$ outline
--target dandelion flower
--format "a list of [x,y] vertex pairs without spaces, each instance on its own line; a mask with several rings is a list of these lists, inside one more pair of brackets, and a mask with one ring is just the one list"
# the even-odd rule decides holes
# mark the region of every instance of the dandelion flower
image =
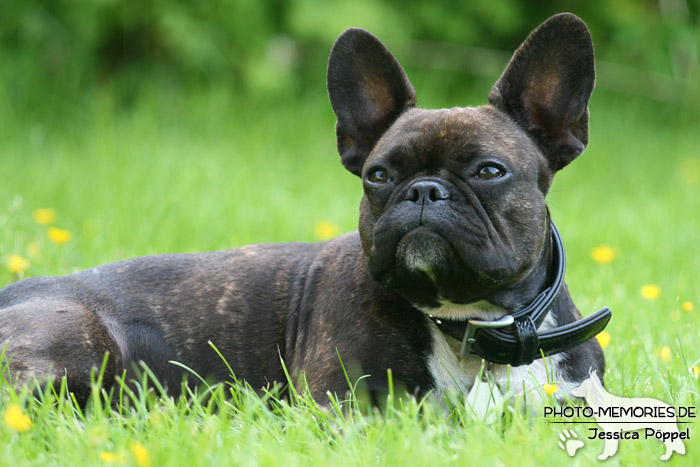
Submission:
[[318,222],[315,226],[315,233],[317,238],[323,241],[332,239],[337,236],[340,232],[339,227],[334,223],[330,221],[325,220]]
[[101,451],[98,455],[103,462],[107,464],[113,464],[122,465],[127,463],[127,454],[123,451],[117,453]]
[[70,231],[62,229],[55,227],[49,227],[47,234],[50,241],[59,245],[67,243],[71,239],[72,235]]
[[32,421],[30,417],[24,413],[19,405],[15,404],[11,404],[5,411],[4,420],[7,426],[15,431],[22,432],[29,430],[32,425]]
[[697,377],[700,376],[700,366],[694,366],[692,369],[692,371],[693,375]]
[[99,456],[102,461],[106,463],[111,463],[115,462],[117,457],[116,454],[109,452],[101,452],[100,451]]
[[653,284],[646,284],[641,287],[640,292],[642,297],[648,300],[654,300],[660,297],[660,286]]
[[595,336],[599,343],[602,349],[604,349],[609,345],[611,338],[610,333],[604,330]]
[[667,346],[662,346],[660,350],[659,355],[662,360],[667,363],[671,361],[672,354],[670,348]]
[[56,214],[54,210],[46,208],[35,209],[33,215],[34,215],[34,219],[36,223],[42,225],[46,225],[50,224],[54,222],[56,218]]
[[692,302],[688,301],[684,301],[681,305],[681,309],[686,312],[690,312],[693,310],[694,306]]
[[610,247],[606,245],[602,245],[595,247],[590,250],[590,256],[596,263],[603,264],[609,264],[615,259],[616,255],[615,251]]
[[558,391],[558,385],[554,384],[547,383],[543,385],[544,392],[548,395],[552,395]]
[[30,262],[24,258],[18,255],[9,255],[7,258],[7,265],[9,270],[16,274],[20,274],[30,267]]
[[148,467],[150,462],[149,461],[149,453],[147,449],[137,441],[130,441],[129,448],[133,455],[137,465],[140,467]]

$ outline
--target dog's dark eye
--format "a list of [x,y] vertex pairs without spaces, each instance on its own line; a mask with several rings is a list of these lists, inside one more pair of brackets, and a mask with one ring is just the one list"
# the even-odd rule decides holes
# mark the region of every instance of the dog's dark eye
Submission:
[[373,169],[368,176],[368,180],[373,183],[386,183],[390,181],[390,178],[387,171],[383,169]]
[[476,176],[482,180],[490,180],[494,179],[499,178],[505,175],[505,170],[493,165],[488,165],[480,168]]

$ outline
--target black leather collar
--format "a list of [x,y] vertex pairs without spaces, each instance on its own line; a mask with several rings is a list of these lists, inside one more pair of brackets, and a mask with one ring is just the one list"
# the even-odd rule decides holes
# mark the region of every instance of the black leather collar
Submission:
[[587,317],[575,322],[540,332],[536,331],[545,319],[561,289],[565,271],[565,253],[561,238],[556,227],[552,221],[551,226],[553,267],[545,289],[526,307],[495,321],[468,320],[464,321],[430,317],[442,332],[462,342],[462,354],[479,356],[489,362],[514,366],[526,365],[541,357],[553,355],[569,349],[593,337],[604,329],[611,317],[611,310],[606,307]]

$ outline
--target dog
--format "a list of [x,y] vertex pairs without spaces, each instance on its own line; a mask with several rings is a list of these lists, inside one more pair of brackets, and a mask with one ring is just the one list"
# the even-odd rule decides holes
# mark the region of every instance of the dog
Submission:
[[[572,395],[585,399],[594,414],[601,433],[596,433],[597,429],[591,428],[593,435],[588,438],[600,437],[605,440],[603,452],[598,456],[598,460],[604,460],[616,453],[620,438],[628,439],[625,433],[645,429],[645,438],[653,437],[658,439],[664,443],[666,449],[660,460],[668,460],[675,451],[682,455],[687,451],[682,440],[687,433],[681,433],[678,428],[675,415],[671,417],[667,414],[674,409],[664,402],[650,398],[626,398],[613,395],[605,390],[596,372],[592,371],[589,378],[582,382],[580,386],[572,390]],[[632,415],[623,415],[613,416],[614,411],[620,409],[630,409]],[[653,409],[661,413],[657,416],[653,416]],[[649,411],[652,415],[644,414],[643,410]],[[605,409],[611,409],[609,413],[605,414]],[[630,437],[636,439],[639,435]]]
[[[103,383],[109,388],[124,372],[128,381],[136,377],[139,364],[145,364],[170,392],[178,392],[186,372],[178,362],[204,377],[223,382],[231,377],[227,366],[208,343],[212,341],[238,378],[258,389],[286,380],[285,368],[296,383],[303,378],[316,401],[327,401],[327,393],[343,394],[349,389],[345,369],[362,376],[372,396],[388,389],[388,369],[395,383],[419,398],[429,393],[440,399],[454,388],[464,392],[471,387],[484,362],[500,387],[529,390],[551,379],[560,382],[560,397],[587,378],[591,368],[603,374],[605,364],[602,350],[594,338],[611,316],[607,309],[582,320],[563,281],[564,252],[544,200],[555,174],[582,153],[588,142],[588,103],[595,81],[593,45],[586,24],[571,13],[553,16],[533,31],[516,52],[489,94],[489,105],[436,110],[418,109],[413,87],[398,61],[376,37],[361,29],[349,29],[339,36],[330,53],[326,84],[336,120],[337,148],[344,168],[359,177],[365,189],[359,212],[359,230],[326,242],[253,245],[226,251],[142,257],[105,265],[62,277],[36,277],[13,283],[0,292],[0,344],[4,343],[14,381],[65,377],[69,388],[80,402],[88,399],[91,375],[107,355]],[[542,355],[548,356],[547,375]]]

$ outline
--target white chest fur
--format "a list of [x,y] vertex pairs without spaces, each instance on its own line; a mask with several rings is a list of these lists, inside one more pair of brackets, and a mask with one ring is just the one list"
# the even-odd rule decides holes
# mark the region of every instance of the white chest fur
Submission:
[[[434,397],[437,402],[444,402],[446,397],[452,397],[468,392],[480,370],[482,361],[479,357],[463,357],[459,355],[460,342],[442,333],[434,323],[430,322],[432,341],[432,351],[428,358],[428,366],[435,383]],[[542,403],[543,387],[544,383],[555,383],[558,387],[556,398],[562,402],[566,396],[572,397],[569,392],[579,385],[579,382],[567,381],[561,369],[562,353],[547,358],[546,364],[541,358],[530,364],[517,367],[506,365],[493,365],[491,370],[496,379],[496,383],[502,393],[514,396],[525,394],[529,402]],[[497,319],[508,313],[504,310],[484,302],[466,306],[446,305],[438,309],[422,310],[435,317],[450,318],[466,318]],[[549,316],[539,329],[543,330],[552,327],[554,323]]]

